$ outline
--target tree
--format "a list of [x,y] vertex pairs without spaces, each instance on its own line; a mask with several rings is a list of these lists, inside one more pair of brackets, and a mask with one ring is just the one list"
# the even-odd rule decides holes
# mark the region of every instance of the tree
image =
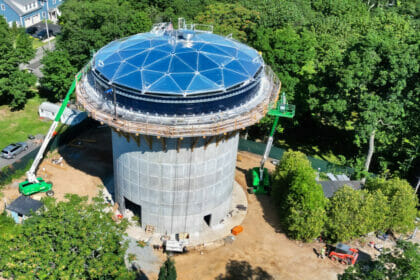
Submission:
[[326,210],[327,200],[324,195],[321,185],[317,184],[315,179],[316,175],[305,155],[300,152],[287,151],[283,156],[274,174],[273,195],[281,212],[283,219],[283,223],[289,237],[307,241],[319,236],[323,229],[326,218]]
[[289,236],[295,239],[309,241],[319,236],[323,230],[326,217],[326,210],[327,200],[324,195],[321,185],[317,184],[315,180],[314,170],[299,172],[293,182],[286,200],[287,211],[285,214],[285,223],[287,227],[287,231]]
[[135,275],[125,267],[124,256],[126,245],[123,241],[124,230],[127,225],[126,221],[117,225],[111,218],[111,214],[104,211],[106,206],[101,198],[95,198],[91,204],[87,204],[87,198],[68,194],[66,202],[57,202],[51,198],[44,199],[45,208],[38,214],[34,214],[19,226],[19,230],[13,236],[6,238],[0,234],[0,251],[0,270],[4,278],[23,279],[134,279]]
[[13,109],[21,109],[25,105],[27,97],[33,94],[31,87],[35,84],[36,78],[31,74],[25,71],[21,71],[18,69],[19,63],[26,62],[26,60],[30,58],[30,51],[24,53],[25,41],[18,38],[24,38],[19,35],[16,43],[17,48],[14,47],[14,37],[13,33],[2,16],[0,16],[0,104],[8,104]]
[[328,237],[334,241],[346,241],[373,231],[384,230],[388,227],[386,221],[388,219],[389,209],[386,198],[380,191],[372,193],[364,190],[355,190],[350,187],[345,185],[337,191],[334,194],[330,199],[330,203],[328,211],[328,220],[326,224],[326,229]]
[[348,267],[344,273],[337,278],[341,280],[363,280],[390,279],[414,280],[419,278],[420,272],[420,249],[418,244],[400,240],[402,241],[397,241],[397,247],[392,251],[388,249],[381,253],[377,260],[366,262],[359,262],[353,266]]
[[290,150],[284,153],[279,163],[276,167],[276,169],[273,175],[273,180],[272,189],[273,197],[276,201],[281,208],[281,206],[294,179],[299,171],[303,169],[305,170],[311,168],[310,162],[309,162],[304,154],[300,152]]
[[257,12],[248,9],[239,4],[233,4],[219,3],[215,3],[210,5],[202,12],[195,17],[195,21],[199,23],[213,25],[215,33],[223,35],[227,35],[232,34],[233,37],[241,41],[245,42],[249,39],[250,35],[254,30],[257,24],[259,17]]
[[[338,84],[341,91],[347,94],[347,99],[351,104],[351,110],[357,113],[354,124],[356,135],[355,142],[358,147],[368,144],[368,149],[365,161],[364,170],[368,172],[376,146],[375,143],[380,143],[379,152],[396,143],[396,133],[404,125],[405,107],[407,79],[419,71],[419,66],[416,60],[419,51],[415,31],[401,16],[391,12],[386,13],[381,12],[372,19],[373,28],[368,29],[361,39],[350,46],[344,59],[344,68],[339,71],[340,80]],[[388,28],[382,28],[385,24]]]
[[41,85],[41,89],[46,93],[47,98],[53,101],[57,101],[64,97],[76,74],[77,70],[70,62],[68,53],[65,51],[56,50],[58,51],[49,52],[43,57],[41,61],[43,65],[42,72],[44,76],[40,80]]
[[316,74],[315,64],[316,60],[316,39],[314,33],[305,29],[301,31],[297,31],[291,27],[288,26],[283,28],[274,30],[273,29],[259,28],[256,33],[256,38],[252,45],[262,52],[264,59],[267,64],[272,66],[282,83],[282,90],[288,93],[288,99],[289,103],[294,103],[299,109],[298,114],[306,113],[304,107],[306,103],[300,101],[303,100],[294,96],[303,89],[306,80],[309,80],[312,76]]
[[371,191],[375,191],[380,190],[386,196],[389,207],[389,214],[387,218],[387,227],[398,232],[405,233],[415,228],[415,219],[417,215],[417,211],[418,199],[409,183],[405,180],[402,180],[398,178],[387,180],[383,178],[376,178],[374,179],[369,179],[366,183],[365,188]]
[[35,84],[36,80],[35,76],[25,71],[15,70],[10,73],[7,79],[0,81],[0,96],[4,94],[8,104],[10,108],[17,110],[18,109],[22,109],[26,103],[27,99],[35,94],[31,87]]
[[57,40],[57,46],[59,50],[65,50],[69,55],[69,60],[76,69],[80,69],[87,61],[90,57],[92,50],[97,50],[112,41],[149,30],[151,26],[151,21],[149,17],[143,10],[135,9],[130,2],[113,0],[84,1],[74,0],[67,0],[60,7],[61,14],[60,23],[62,27],[62,31]]
[[158,280],[176,280],[177,277],[175,265],[173,259],[168,257],[166,261],[163,264],[160,269],[158,277]]
[[32,40],[28,34],[26,33],[24,28],[20,28],[15,43],[16,46],[15,49],[20,62],[22,63],[26,63],[30,61],[35,55],[35,50],[32,45]]

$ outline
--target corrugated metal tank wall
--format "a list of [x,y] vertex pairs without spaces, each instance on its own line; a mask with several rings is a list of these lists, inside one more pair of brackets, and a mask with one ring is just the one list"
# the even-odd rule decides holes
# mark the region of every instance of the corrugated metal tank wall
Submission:
[[140,143],[134,141],[132,137],[125,137],[113,132],[112,137],[116,199],[122,209],[126,207],[127,200],[141,206],[140,211],[142,227],[149,225],[155,226],[156,231],[161,233],[198,232],[207,226],[204,217],[211,214],[210,226],[218,224],[228,213],[230,205],[233,186],[238,143],[239,135],[235,133],[229,137],[224,137],[219,141],[214,140],[207,144],[209,138],[186,138],[182,140],[166,138],[164,145],[161,139],[149,136],[152,148],[142,135]]

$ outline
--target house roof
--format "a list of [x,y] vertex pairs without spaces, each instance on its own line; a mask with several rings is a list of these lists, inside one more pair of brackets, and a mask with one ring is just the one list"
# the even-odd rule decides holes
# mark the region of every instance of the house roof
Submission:
[[9,6],[20,16],[22,16],[25,12],[23,11],[15,5],[13,1],[9,0],[4,0],[5,3]]
[[332,197],[335,192],[339,189],[345,185],[349,186],[356,190],[360,190],[362,187],[362,182],[360,181],[319,181],[322,187],[324,194],[324,196],[328,198]]
[[20,196],[9,205],[5,208],[8,210],[16,212],[16,213],[28,216],[30,215],[31,211],[35,212],[36,211],[43,206],[43,203],[37,200],[35,200],[27,196]]
[[20,16],[33,12],[33,11],[41,9],[41,6],[40,6],[36,9],[32,9],[29,11],[25,11],[21,9],[16,5],[15,6],[15,2],[20,4],[20,5],[24,6],[27,4],[34,2],[34,0],[5,0],[3,1],[7,4]]
[[34,0],[12,0],[16,2],[17,2],[22,5],[24,5],[34,2]]

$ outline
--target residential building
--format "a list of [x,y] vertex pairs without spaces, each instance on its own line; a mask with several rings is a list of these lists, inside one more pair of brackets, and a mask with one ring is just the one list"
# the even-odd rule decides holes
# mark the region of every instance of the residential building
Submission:
[[45,19],[52,20],[50,21],[56,22],[60,14],[59,7],[63,0],[0,0],[0,16],[4,17],[10,26],[12,26],[14,22],[18,26],[27,28]]

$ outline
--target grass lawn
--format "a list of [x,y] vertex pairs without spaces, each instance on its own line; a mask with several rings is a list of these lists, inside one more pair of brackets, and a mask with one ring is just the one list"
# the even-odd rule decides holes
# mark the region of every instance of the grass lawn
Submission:
[[32,45],[34,49],[36,49],[45,45],[47,43],[45,43],[40,40],[36,38],[31,37],[32,39]]
[[[45,45],[49,43],[48,42],[44,42],[36,38],[31,37],[32,39],[32,44],[34,49],[36,49]],[[50,41],[52,42],[56,39],[55,38]]]
[[51,123],[50,121],[43,121],[39,119],[38,110],[38,106],[44,101],[38,97],[33,97],[35,98],[29,99],[24,109],[19,111],[12,112],[6,105],[0,106],[0,149],[2,149],[11,143],[15,142],[26,141],[29,134],[35,135],[38,134],[46,134]]

